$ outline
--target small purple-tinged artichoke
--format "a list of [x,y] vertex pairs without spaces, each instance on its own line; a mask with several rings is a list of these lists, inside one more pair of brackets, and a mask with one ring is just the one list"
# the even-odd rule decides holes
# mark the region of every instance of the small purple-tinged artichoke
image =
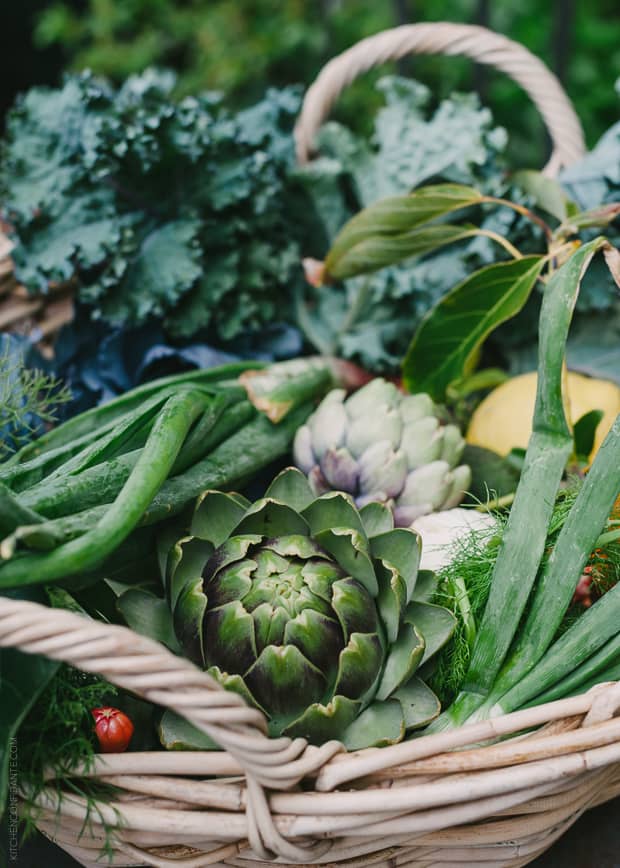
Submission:
[[426,394],[404,395],[391,383],[377,377],[348,398],[344,389],[334,389],[326,396],[305,425],[298,429],[294,444],[295,463],[306,474],[315,493],[338,490],[350,493],[359,508],[370,502],[383,503],[392,509],[396,526],[406,527],[422,515],[456,506],[461,500],[471,481],[471,471],[467,465],[458,465],[465,443],[458,427],[452,424],[442,424],[432,399]]

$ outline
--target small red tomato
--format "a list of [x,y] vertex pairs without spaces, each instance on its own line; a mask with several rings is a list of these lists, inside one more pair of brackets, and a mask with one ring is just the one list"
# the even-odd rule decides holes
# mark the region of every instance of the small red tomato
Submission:
[[102,753],[120,753],[126,751],[134,731],[134,727],[129,717],[123,712],[113,707],[102,707],[91,710],[95,721],[95,730]]

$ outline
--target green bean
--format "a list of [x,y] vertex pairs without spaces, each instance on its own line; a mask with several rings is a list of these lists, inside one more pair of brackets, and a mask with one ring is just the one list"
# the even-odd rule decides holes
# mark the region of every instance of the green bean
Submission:
[[[20,499],[22,504],[49,519],[67,516],[104,504],[112,502],[125,483],[139,458],[141,450],[137,449],[86,469],[74,476],[57,476],[23,492]],[[171,475],[206,454],[255,415],[256,411],[248,400],[239,401],[222,412],[222,402],[226,403],[230,399],[225,395],[211,398],[199,425],[204,422],[198,434],[192,437],[198,426],[191,431],[171,471]],[[217,400],[217,406],[214,413],[209,412],[212,402]],[[237,398],[239,393],[234,393],[232,398]]]
[[[217,488],[228,490],[240,485],[243,481],[287,452],[297,427],[304,422],[311,409],[310,405],[297,411],[278,425],[273,425],[257,413],[249,402],[241,402],[228,410],[215,425],[207,443],[210,454],[192,467],[164,483],[140,520],[139,525],[151,525],[180,512],[205,490]],[[46,551],[89,532],[107,511],[109,505],[101,504],[79,512],[33,525],[18,528],[13,537],[13,546],[24,545],[34,550]]]
[[264,362],[235,362],[205,370],[195,370],[155,380],[137,387],[106,403],[78,415],[58,426],[24,447],[2,466],[20,463],[85,435],[93,434],[97,436],[105,429],[114,424],[127,413],[136,409],[146,399],[160,392],[170,395],[176,393],[181,386],[212,386],[216,388],[223,383],[227,384],[245,370],[263,368]]
[[159,415],[139,458],[128,479],[113,504],[92,530],[48,553],[28,554],[10,561],[0,567],[0,587],[7,588],[39,583],[47,583],[91,569],[100,563],[122,543],[136,526],[166,478],[194,421],[203,413],[208,399],[202,391],[184,391],[169,399]]
[[138,449],[85,470],[76,476],[58,477],[49,482],[45,481],[21,493],[20,502],[25,506],[36,511],[46,518],[53,518],[69,515],[103,503],[112,502],[128,479],[130,474],[138,461],[143,450]]
[[[119,455],[142,447],[145,443],[155,417],[167,399],[166,396],[157,395],[152,399],[145,402],[138,410],[126,415],[120,419],[108,433],[97,438],[93,443],[48,475],[45,480],[46,483],[70,475],[76,475],[87,469]],[[131,442],[132,449],[127,448]],[[138,441],[134,440],[138,434]]]
[[42,521],[42,517],[22,503],[17,498],[4,484],[0,483],[0,534],[3,536],[10,533],[21,524],[27,523],[32,524]]

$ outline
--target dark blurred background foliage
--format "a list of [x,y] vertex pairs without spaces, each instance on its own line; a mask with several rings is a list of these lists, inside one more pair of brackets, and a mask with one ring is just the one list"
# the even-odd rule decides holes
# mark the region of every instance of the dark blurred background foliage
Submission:
[[[230,108],[257,100],[267,85],[309,84],[330,57],[376,31],[407,22],[445,20],[484,24],[525,44],[558,74],[578,110],[590,147],[618,117],[618,104],[613,85],[620,68],[620,8],[616,0],[522,0],[518,3],[492,3],[486,0],[272,0],[50,0],[21,0],[4,19],[0,39],[3,57],[12,56],[10,71],[0,82],[0,113],[4,114],[17,92],[37,83],[59,84],[62,70],[90,68],[118,82],[150,65],[172,68],[178,73],[178,95],[214,88],[225,92]],[[496,120],[511,132],[512,150],[522,164],[540,165],[544,159],[546,143],[542,125],[526,96],[504,76],[459,58],[412,58],[402,61],[397,70],[384,68],[353,86],[338,105],[338,117],[366,133],[380,98],[372,85],[379,75],[391,71],[409,74],[428,85],[438,100],[454,91],[477,90],[486,104],[492,106]]]

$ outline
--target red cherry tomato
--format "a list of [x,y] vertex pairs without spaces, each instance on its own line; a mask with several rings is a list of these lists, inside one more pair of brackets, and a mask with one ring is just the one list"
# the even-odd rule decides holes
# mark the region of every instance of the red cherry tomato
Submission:
[[129,717],[123,712],[113,707],[104,707],[91,710],[95,721],[95,730],[102,753],[120,753],[126,751],[134,731],[134,727]]

